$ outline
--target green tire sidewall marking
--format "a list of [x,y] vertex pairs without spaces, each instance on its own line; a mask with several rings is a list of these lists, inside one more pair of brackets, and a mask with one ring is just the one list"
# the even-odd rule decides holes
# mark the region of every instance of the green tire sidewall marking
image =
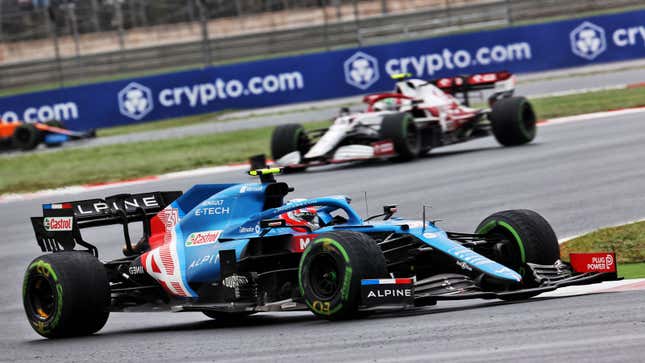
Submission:
[[[32,326],[38,331],[44,334],[55,328],[58,324],[62,313],[63,303],[63,289],[59,281],[56,273],[49,263],[39,260],[34,262],[29,266],[24,280],[23,281],[23,297],[26,298],[27,292],[27,284],[30,276],[33,270],[38,274],[45,275],[45,277],[51,277],[54,282],[57,293],[57,309],[51,322],[45,326],[44,322],[35,322],[31,319],[29,320]],[[46,274],[41,273],[40,271],[46,271]]]
[[509,224],[503,221],[498,221],[498,225],[508,230],[514,237],[517,243],[520,250],[521,260],[522,264],[526,262],[526,258],[524,246],[522,241],[519,235],[515,229]]
[[341,289],[341,300],[346,301],[349,299],[349,295],[351,288],[351,280],[352,274],[353,272],[351,267],[350,266],[346,266],[345,273],[345,275],[342,288]]
[[[349,264],[350,260],[347,253],[340,243],[328,237],[320,238],[313,241],[310,248],[306,249],[301,258],[299,266],[299,272],[298,276],[299,282],[299,289],[302,296],[305,297],[305,301],[311,310],[320,314],[329,315],[336,313],[343,305],[342,303],[338,304],[328,312],[317,310],[319,309],[314,309],[313,305],[309,302],[305,295],[304,287],[302,281],[302,275],[304,260],[315,244],[316,245],[323,243],[327,243],[335,247],[341,254],[346,263]],[[351,285],[352,268],[348,265],[345,269],[345,274],[342,288],[341,289],[341,300],[346,301],[349,297]]]
[[476,233],[479,234],[486,234],[496,226],[497,226],[497,221],[495,220],[491,220],[482,227],[478,229]]

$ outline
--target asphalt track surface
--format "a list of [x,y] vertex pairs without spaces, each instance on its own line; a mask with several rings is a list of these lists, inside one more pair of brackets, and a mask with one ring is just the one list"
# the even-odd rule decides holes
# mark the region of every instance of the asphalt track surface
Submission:
[[[360,96],[345,99],[321,102],[281,106],[264,109],[234,112],[221,116],[219,121],[202,123],[194,125],[104,137],[67,143],[63,148],[82,148],[116,144],[168,139],[264,127],[274,126],[287,123],[301,123],[331,120],[338,115],[340,105],[349,106],[354,111],[360,111],[364,109]],[[566,91],[573,91],[645,82],[645,67],[641,62],[631,64],[628,69],[616,69],[625,63],[604,65],[602,69],[597,66],[588,68],[595,73],[569,74],[570,70],[565,70],[518,76],[519,81],[515,94],[529,97],[538,96]],[[30,153],[49,152],[58,150],[58,148],[49,149],[42,146]],[[3,155],[20,155],[26,152],[12,151]],[[574,72],[584,72],[585,68],[577,68]]]
[[[0,360],[13,361],[243,361],[353,361],[360,360],[405,361],[551,361],[560,360],[617,362],[642,361],[645,353],[645,290],[546,299],[536,298],[518,304],[479,300],[445,303],[399,315],[385,315],[358,321],[334,323],[317,320],[309,313],[259,314],[232,326],[223,326],[197,313],[113,313],[106,327],[97,336],[56,341],[42,340],[27,324],[20,301],[21,280],[25,267],[40,252],[34,240],[28,217],[40,214],[40,203],[149,190],[182,190],[196,183],[250,181],[249,177],[237,172],[151,183],[44,200],[12,202],[0,205],[0,228],[3,238],[0,248],[0,263],[3,273],[0,283]],[[420,217],[422,204],[430,205],[430,218],[445,220],[439,225],[454,231],[471,231],[488,214],[508,208],[530,208],[538,211],[550,221],[559,237],[581,233],[600,227],[643,218],[645,214],[645,124],[642,113],[580,122],[542,126],[534,144],[513,148],[502,148],[490,137],[460,145],[435,150],[427,157],[405,164],[382,162],[323,168],[306,173],[279,177],[296,188],[295,197],[309,197],[334,194],[346,194],[353,198],[355,208],[363,215],[366,191],[370,210],[375,213],[385,203],[399,203],[401,216]],[[97,243],[104,259],[118,257],[122,243],[116,228],[91,230],[83,237]]]

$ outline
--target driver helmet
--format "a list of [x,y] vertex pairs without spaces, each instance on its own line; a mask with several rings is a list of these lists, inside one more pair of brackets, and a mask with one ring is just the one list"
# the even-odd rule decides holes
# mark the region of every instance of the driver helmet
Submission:
[[372,107],[374,111],[396,111],[397,109],[397,99],[393,98],[385,98],[383,99],[378,101],[374,103]]
[[[308,227],[312,232],[320,228],[317,212],[315,207],[306,207],[297,209],[281,214],[280,218],[286,221],[287,225],[294,226],[304,226]],[[298,232],[309,232],[308,228],[302,228],[294,227],[293,229]],[[293,199],[287,203],[294,203],[299,202],[306,201],[306,199]]]

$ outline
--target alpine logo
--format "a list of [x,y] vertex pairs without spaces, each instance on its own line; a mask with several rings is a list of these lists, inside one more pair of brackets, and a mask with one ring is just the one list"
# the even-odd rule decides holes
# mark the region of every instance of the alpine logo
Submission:
[[140,120],[150,113],[154,107],[152,93],[149,88],[135,82],[132,82],[118,93],[119,111],[125,116],[136,120]]
[[374,57],[360,51],[353,55],[344,62],[344,67],[345,79],[347,83],[364,91],[380,79],[378,60]]
[[592,23],[585,21],[570,33],[570,40],[572,52],[578,56],[588,60],[593,60],[604,52],[606,51],[607,45],[605,32],[603,28]]
[[72,231],[73,227],[73,217],[45,217],[43,221],[43,225],[46,231],[56,232],[61,231]]
[[185,243],[185,247],[190,247],[203,245],[212,244],[216,243],[222,231],[220,230],[213,231],[207,231],[201,232],[191,233]]

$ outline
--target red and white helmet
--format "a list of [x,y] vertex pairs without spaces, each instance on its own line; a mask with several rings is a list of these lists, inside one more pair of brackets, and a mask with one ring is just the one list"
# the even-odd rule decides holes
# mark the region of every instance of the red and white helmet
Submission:
[[[306,207],[293,210],[289,212],[281,214],[280,218],[286,221],[287,225],[296,226],[304,226],[309,228],[301,228],[295,227],[294,230],[298,232],[309,232],[309,230],[313,231],[320,228],[318,221],[317,212],[315,207]],[[294,199],[289,201],[289,203],[292,203],[304,201],[307,199]]]

